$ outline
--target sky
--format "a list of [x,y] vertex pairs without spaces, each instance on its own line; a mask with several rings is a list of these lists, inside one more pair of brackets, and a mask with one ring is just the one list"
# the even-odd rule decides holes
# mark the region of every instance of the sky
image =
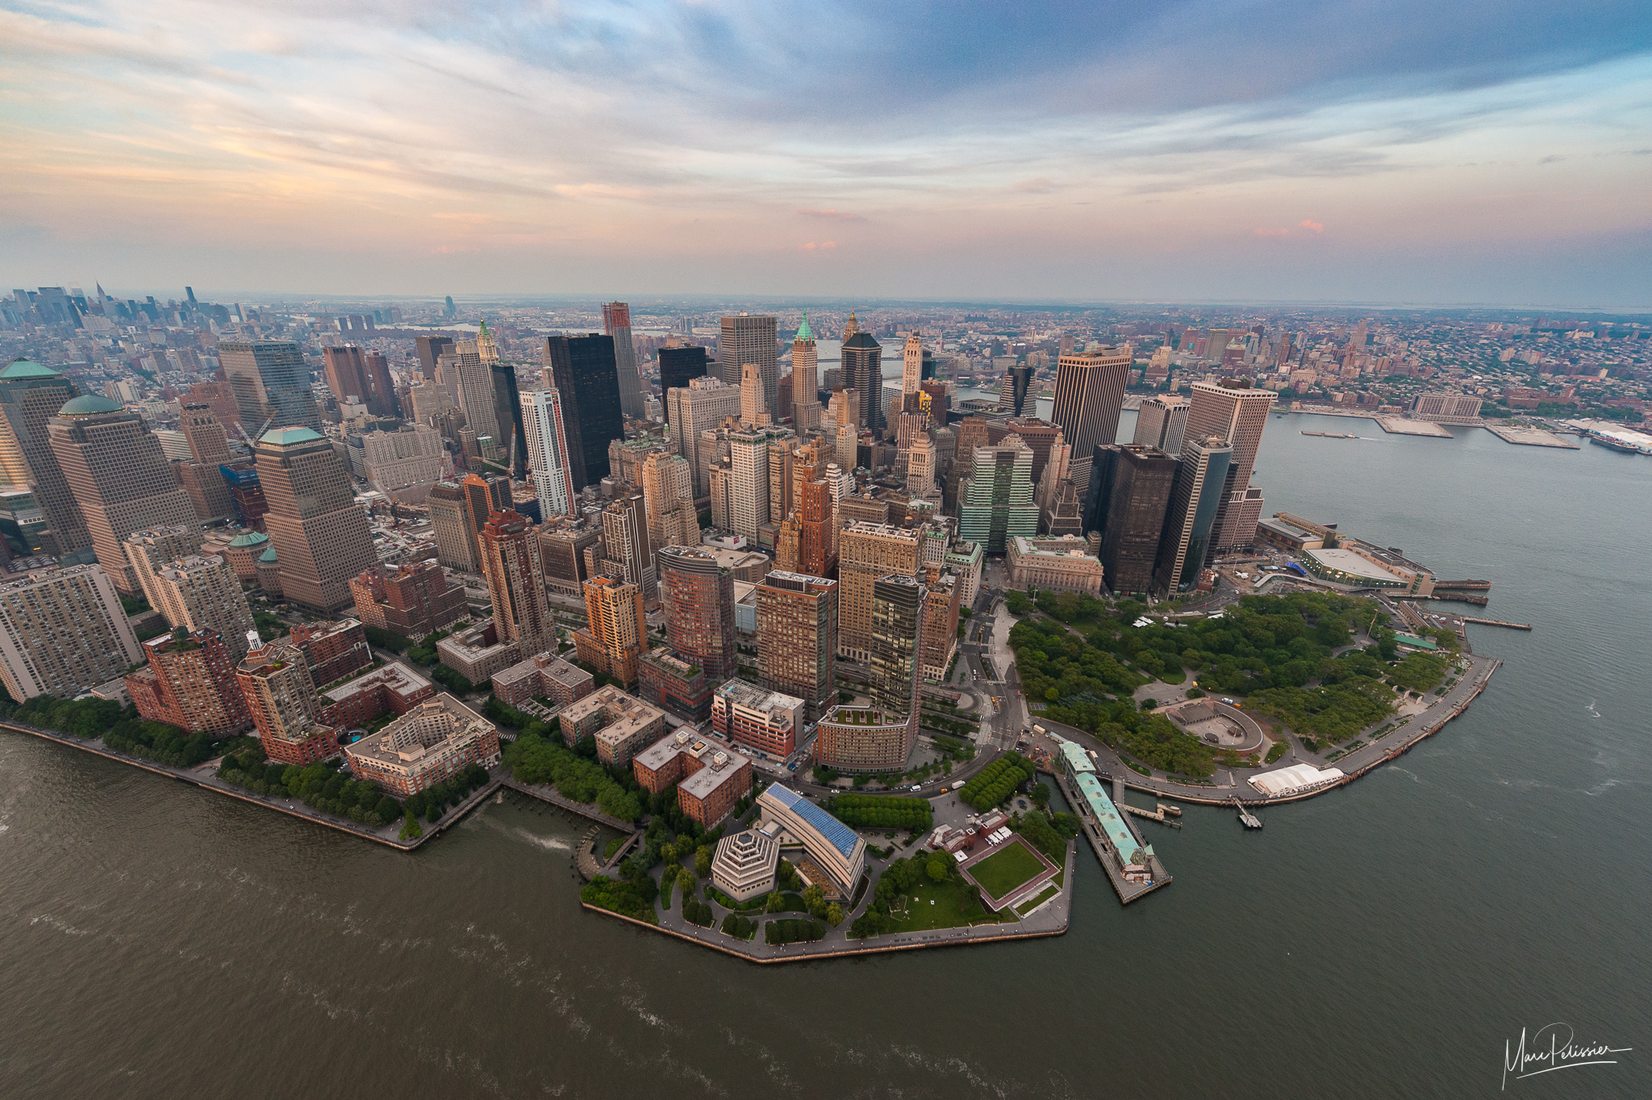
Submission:
[[607,2],[412,0],[0,0],[0,278],[5,288],[100,282],[113,292],[269,293],[643,296],[685,293],[1083,301],[1206,300],[1652,307],[1652,15],[1645,0],[1258,0],[1011,2]]

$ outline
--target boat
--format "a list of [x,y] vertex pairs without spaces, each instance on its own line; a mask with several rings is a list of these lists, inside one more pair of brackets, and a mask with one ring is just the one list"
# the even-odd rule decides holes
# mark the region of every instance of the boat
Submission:
[[1648,455],[1652,455],[1652,446],[1642,446],[1632,441],[1601,434],[1589,434],[1587,437],[1591,442],[1622,453]]
[[1304,436],[1338,439],[1356,439],[1360,438],[1356,433],[1338,433],[1318,431],[1303,430],[1300,434]]

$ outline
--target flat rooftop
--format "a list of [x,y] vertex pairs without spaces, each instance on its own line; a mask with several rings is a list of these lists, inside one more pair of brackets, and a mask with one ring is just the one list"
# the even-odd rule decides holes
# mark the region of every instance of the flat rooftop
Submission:
[[1397,573],[1382,567],[1349,550],[1340,547],[1333,549],[1318,548],[1305,550],[1306,554],[1327,567],[1346,574],[1387,582],[1403,581],[1408,580]]

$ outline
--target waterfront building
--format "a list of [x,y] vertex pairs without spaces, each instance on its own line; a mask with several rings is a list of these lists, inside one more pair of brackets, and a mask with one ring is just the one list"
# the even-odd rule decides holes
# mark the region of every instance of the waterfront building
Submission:
[[1074,591],[1098,596],[1103,584],[1103,565],[1091,552],[1084,538],[1073,536],[1030,538],[1018,536],[1010,540],[1007,559],[1011,584],[1016,588],[1061,591]]
[[639,693],[641,697],[684,720],[697,723],[705,721],[711,713],[712,689],[716,681],[708,677],[705,669],[664,646],[656,646],[643,655],[638,662]]
[[609,476],[608,443],[623,438],[623,421],[616,370],[614,340],[609,336],[592,333],[584,336],[548,336],[543,351],[546,385],[559,391],[563,406],[569,474],[576,492]]
[[1415,397],[1411,409],[1412,415],[1418,419],[1450,424],[1474,424],[1479,422],[1482,400],[1478,395],[1437,392],[1425,392]]
[[498,641],[515,644],[523,654],[539,653],[555,647],[557,632],[547,603],[541,554],[530,523],[514,510],[493,513],[481,531],[482,566],[492,606],[492,619]]
[[216,738],[231,736],[252,727],[252,720],[235,674],[236,660],[217,631],[180,629],[144,642],[142,648],[147,665],[126,675],[126,690],[140,716],[172,725],[191,733],[204,733]]
[[21,702],[42,694],[70,698],[119,676],[144,659],[111,580],[100,566],[84,565],[37,571],[0,584],[0,679],[12,699]]
[[770,571],[756,587],[756,628],[759,680],[765,687],[804,699],[809,718],[817,718],[829,704],[835,690],[835,658],[838,630],[838,582],[819,576],[776,570]]
[[254,436],[269,427],[302,426],[320,433],[322,426],[313,391],[313,377],[297,344],[289,341],[220,341],[217,346],[219,361],[233,394],[243,429]]
[[377,732],[346,747],[345,752],[354,776],[372,782],[397,798],[407,798],[454,777],[472,765],[488,769],[500,763],[501,753],[497,727],[450,694],[442,693],[418,705]]
[[690,661],[703,667],[708,678],[715,683],[736,674],[735,629],[733,619],[733,573],[719,564],[716,554],[704,547],[670,546],[660,552],[667,636],[671,647]]
[[767,787],[756,799],[759,812],[765,821],[774,823],[785,836],[781,845],[786,847],[786,839],[802,847],[811,862],[828,876],[828,882],[818,883],[824,887],[830,885],[842,897],[852,897],[856,886],[865,870],[866,842],[846,825],[796,791],[780,783],[774,783]]
[[705,829],[711,829],[723,821],[752,789],[754,770],[750,759],[722,744],[683,728],[638,753],[632,761],[634,775],[643,790],[655,795],[677,785],[679,807],[685,815]]
[[[706,377],[708,369],[708,358],[705,347],[696,345],[666,346],[659,349],[658,362],[666,423],[672,424],[672,408],[671,391],[688,386],[691,379]],[[674,429],[672,437],[678,436]]]
[[1215,383],[1199,382],[1192,384],[1184,440],[1184,455],[1188,440],[1198,441],[1217,436],[1230,447],[1231,455],[1217,509],[1212,549],[1222,550],[1252,544],[1264,502],[1259,489],[1252,493],[1250,482],[1268,416],[1278,397],[1273,391],[1250,388],[1247,383]]
[[637,665],[647,638],[641,593],[636,585],[603,575],[586,581],[583,586],[588,626],[573,632],[577,660],[623,684],[636,683]]
[[87,530],[95,556],[120,591],[136,595],[142,589],[121,545],[135,530],[182,525],[195,532],[192,550],[200,548],[199,521],[189,495],[181,488],[154,435],[144,425],[140,417],[109,398],[90,394],[70,399],[46,425],[51,447]]
[[342,729],[364,727],[386,714],[397,716],[405,715],[416,705],[435,696],[434,686],[430,680],[406,664],[392,660],[380,668],[374,668],[321,693],[320,717],[324,723]]
[[719,369],[724,382],[738,386],[743,376],[743,366],[750,364],[757,367],[763,395],[763,407],[769,410],[775,410],[778,380],[777,342],[777,318],[771,315],[738,314],[721,317],[718,351]]
[[730,679],[716,689],[711,699],[711,718],[714,731],[735,743],[781,760],[791,756],[802,732],[805,709],[804,700],[798,697],[766,689],[738,679]]
[[282,593],[287,600],[328,613],[351,604],[348,580],[377,562],[367,515],[354,498],[347,472],[326,438],[307,427],[281,427],[263,433],[255,448],[261,484],[270,508],[264,522],[279,563]]
[[1188,416],[1189,402],[1184,396],[1156,395],[1144,399],[1140,406],[1133,440],[1134,444],[1173,455],[1180,453]]
[[264,644],[252,649],[237,667],[236,676],[266,756],[273,762],[301,766],[339,754],[337,731],[320,720],[319,698],[307,663],[297,647],[289,643]]
[[350,617],[336,620],[306,623],[293,626],[289,629],[290,640],[300,651],[315,683],[319,685],[330,684],[370,666],[374,659],[361,622]]
[[417,640],[466,618],[468,613],[463,587],[451,584],[438,562],[426,560],[388,568],[378,565],[370,567],[349,582],[356,616],[363,624],[407,638]]
[[757,829],[749,829],[719,839],[712,859],[711,878],[714,886],[736,902],[746,902],[770,893],[776,888],[779,857],[779,844],[775,838]]
[[869,660],[872,648],[874,585],[879,578],[893,574],[916,576],[920,568],[922,532],[914,528],[900,528],[888,524],[852,521],[839,532],[839,624],[837,654],[859,661]]
[[639,751],[658,740],[666,732],[666,716],[664,711],[612,685],[607,685],[566,705],[559,716],[563,738],[570,747],[587,738],[593,738],[598,758],[608,766],[624,766]]
[[1232,460],[1232,447],[1220,436],[1186,439],[1172,488],[1164,533],[1158,549],[1154,574],[1155,585],[1164,592],[1176,593],[1197,583],[1216,534],[1216,522],[1229,466]]
[[1133,348],[1127,345],[1096,348],[1086,352],[1059,356],[1051,420],[1060,428],[1077,458],[1072,476],[1081,481],[1088,480],[1087,462],[1097,444],[1115,443],[1124,394],[1133,360]]
[[1012,434],[996,445],[975,447],[969,461],[969,471],[959,488],[959,532],[961,537],[980,544],[987,554],[1003,554],[1011,537],[1036,535],[1039,515],[1034,497],[1033,452],[1020,436]]
[[195,633],[206,630],[214,631],[229,652],[231,667],[247,653],[247,633],[255,631],[252,614],[240,582],[226,560],[216,555],[195,554],[166,562],[156,569],[151,579],[151,606],[163,615],[171,627]]
[[1104,582],[1114,595],[1140,595],[1149,592],[1159,545],[1164,533],[1171,495],[1179,463],[1172,455],[1140,445],[1117,445],[1112,448],[1097,447],[1091,482],[1105,481],[1105,488],[1098,494],[1096,522],[1086,529],[1101,531],[1100,561],[1104,572]]
[[67,402],[78,394],[77,388],[57,370],[27,359],[16,359],[0,370],[0,468],[8,485],[32,488],[46,523],[40,537],[44,547],[64,556],[74,556],[92,548],[89,534],[49,440],[48,423]]

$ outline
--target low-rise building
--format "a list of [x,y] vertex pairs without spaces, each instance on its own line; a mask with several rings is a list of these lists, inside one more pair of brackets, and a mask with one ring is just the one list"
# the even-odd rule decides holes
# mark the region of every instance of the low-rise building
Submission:
[[431,559],[401,565],[391,569],[375,565],[351,580],[350,587],[357,616],[364,624],[412,639],[419,639],[465,618],[468,613],[464,588],[449,581],[440,564]]
[[793,789],[776,783],[768,786],[758,798],[757,805],[765,821],[778,826],[783,847],[788,843],[800,845],[813,863],[826,873],[841,895],[852,898],[854,889],[865,870],[866,843],[855,831]]
[[1103,569],[1100,561],[1090,550],[1084,539],[1074,536],[1051,538],[1031,538],[1016,536],[1008,540],[1008,562],[1011,584],[1019,588],[1082,592],[1091,595],[1099,595],[1103,580]]
[[817,725],[814,753],[816,761],[839,771],[860,772],[899,772],[905,769],[914,742],[911,717],[875,707],[839,705],[829,709]]
[[607,685],[565,706],[559,717],[564,740],[571,746],[586,737],[594,738],[599,760],[610,766],[627,764],[637,752],[658,740],[666,730],[666,715],[662,710],[611,685]]
[[775,837],[758,829],[749,829],[718,840],[711,868],[711,877],[714,886],[735,901],[744,902],[771,892],[776,888],[779,853],[779,844]]
[[678,788],[679,806],[689,818],[708,830],[724,819],[752,788],[754,771],[750,759],[723,743],[695,734],[691,729],[683,728],[638,753],[632,761],[634,775],[641,786],[652,794],[660,793],[675,784]]
[[379,731],[346,747],[345,752],[353,773],[398,797],[406,798],[454,776],[473,764],[489,769],[500,763],[501,753],[497,728],[450,694],[443,693],[421,703]]
[[638,665],[639,693],[643,698],[666,709],[683,720],[694,722],[704,721],[711,713],[712,686],[700,665],[692,663],[665,647],[655,647],[642,657]]
[[728,681],[716,689],[711,702],[711,715],[713,726],[717,733],[740,745],[783,760],[794,752],[802,727],[805,704],[801,698],[766,689],[738,679]]
[[539,697],[547,698],[556,706],[563,707],[592,693],[596,689],[592,674],[561,657],[547,652],[523,660],[493,674],[491,680],[494,695],[511,706],[517,706]]
[[490,622],[440,639],[436,645],[439,663],[456,671],[474,686],[488,681],[492,676],[516,663],[520,657],[519,647],[515,643],[498,641],[493,624]]
[[431,681],[403,662],[391,662],[321,693],[321,718],[325,723],[344,728],[364,726],[385,714],[404,715],[415,706],[436,695]]

